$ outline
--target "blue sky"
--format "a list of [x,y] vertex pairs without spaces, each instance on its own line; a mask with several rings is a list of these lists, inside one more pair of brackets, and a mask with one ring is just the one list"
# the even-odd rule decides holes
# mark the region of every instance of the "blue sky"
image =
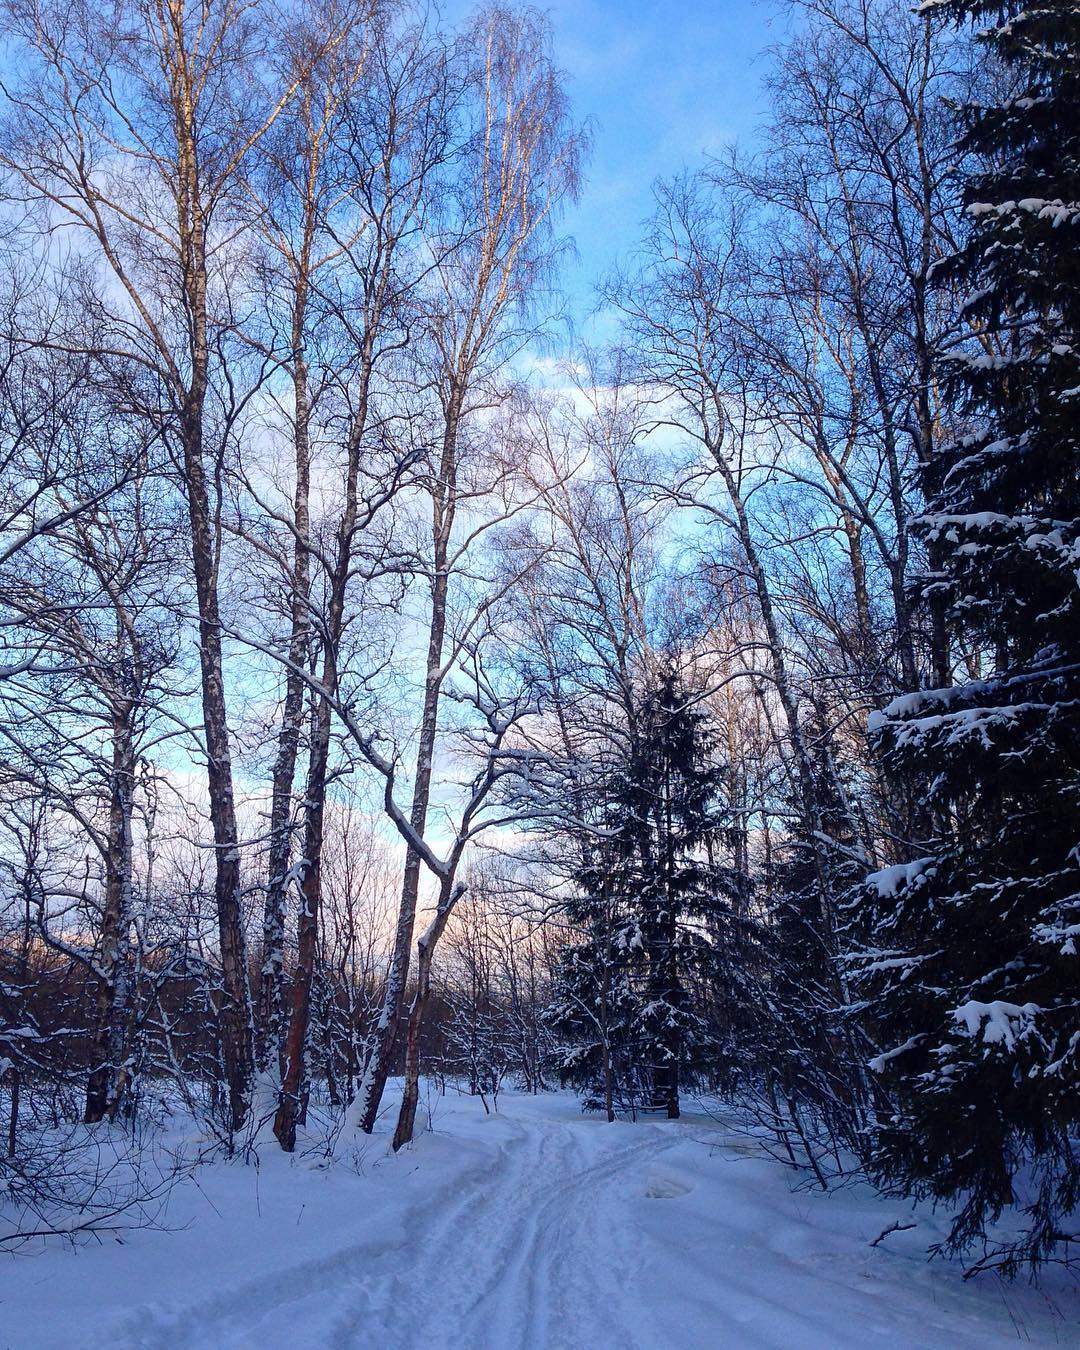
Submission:
[[[694,166],[732,140],[749,138],[762,111],[763,49],[781,35],[783,7],[774,0],[577,0],[536,1],[552,18],[557,60],[566,74],[576,117],[592,123],[593,148],[580,201],[565,222],[577,245],[578,258],[567,263],[562,277],[578,319],[589,310],[594,282],[634,245],[641,221],[650,213],[652,183],[687,166]],[[474,0],[445,0],[444,11],[451,21],[472,11]]]
[[650,213],[652,183],[721,150],[731,140],[751,137],[762,110],[763,49],[779,36],[780,21],[770,26],[778,6],[747,0],[621,0],[559,0],[547,6],[554,25],[557,58],[567,74],[575,113],[593,122],[593,149],[580,202],[572,211],[567,223],[577,242],[578,260],[568,266],[565,279],[578,308],[587,307],[593,281],[635,244],[641,221]]

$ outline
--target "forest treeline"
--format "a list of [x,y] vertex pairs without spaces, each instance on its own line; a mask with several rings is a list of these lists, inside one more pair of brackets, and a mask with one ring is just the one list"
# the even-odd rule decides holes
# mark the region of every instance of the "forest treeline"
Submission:
[[543,14],[488,4],[456,30],[406,0],[6,0],[0,119],[0,782],[0,1086],[12,1235],[93,1197],[69,1141],[136,1124],[179,1100],[230,1150],[269,1128],[289,1152],[313,1110],[348,1132],[374,1130],[390,1075],[404,1077],[393,1147],[414,1138],[425,1079],[496,1098],[501,1085],[579,1087],[590,1110],[675,1117],[688,1091],[725,1099],[772,1150],[823,1187],[859,1168],[890,1192],[945,1201],[970,1270],[1068,1260],[1077,1243],[1080,871],[1080,355],[1080,8],[967,0],[803,0],[767,61],[767,116],[754,143],[659,183],[636,249],[597,286],[599,343],[570,340],[558,285],[566,207],[583,189],[590,130],[576,120]]

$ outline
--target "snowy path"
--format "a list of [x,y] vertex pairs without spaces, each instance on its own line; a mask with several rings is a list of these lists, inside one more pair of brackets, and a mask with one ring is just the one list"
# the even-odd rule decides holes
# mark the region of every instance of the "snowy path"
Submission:
[[[625,1295],[637,1275],[616,1226],[612,1206],[632,1169],[661,1155],[677,1141],[648,1126],[605,1132],[526,1111],[486,1123],[488,1135],[499,1135],[494,1157],[454,1195],[435,1194],[430,1216],[417,1212],[407,1217],[405,1244],[386,1247],[362,1239],[326,1256],[247,1282],[202,1304],[189,1305],[180,1317],[141,1307],[120,1332],[118,1344],[140,1348],[233,1346],[467,1346],[476,1350],[590,1345],[648,1345],[628,1316]],[[596,1316],[586,1325],[582,1313],[596,1302]],[[356,1213],[356,1228],[363,1229],[363,1213]]]
[[488,1350],[665,1350],[671,1348],[962,1347],[1074,1344],[1080,1304],[1071,1286],[1040,1292],[990,1281],[963,1285],[954,1270],[924,1261],[928,1221],[872,1250],[867,1242],[902,1211],[862,1189],[823,1195],[789,1190],[790,1175],[706,1118],[632,1125],[581,1118],[572,1099],[511,1097],[488,1119],[474,1100],[448,1098],[436,1111],[435,1128],[409,1153],[389,1158],[383,1141],[369,1142],[358,1173],[339,1163],[324,1170],[267,1150],[259,1169],[234,1165],[203,1169],[198,1190],[176,1202],[179,1232],[135,1233],[124,1243],[24,1258],[0,1268],[0,1348],[13,1350],[106,1343],[126,1350],[346,1347]]

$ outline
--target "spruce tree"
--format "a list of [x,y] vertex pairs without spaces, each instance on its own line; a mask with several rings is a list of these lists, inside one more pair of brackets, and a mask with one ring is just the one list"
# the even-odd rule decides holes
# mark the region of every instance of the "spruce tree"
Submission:
[[644,1099],[637,1042],[641,1008],[640,975],[644,955],[639,927],[623,897],[615,873],[619,860],[612,848],[596,846],[590,866],[582,869],[576,893],[567,901],[565,914],[577,933],[577,940],[561,948],[555,973],[553,999],[544,1019],[557,1040],[553,1066],[564,1086],[569,1084],[584,1092],[584,1109],[603,1110],[614,1120],[616,1106],[632,1109]]
[[852,937],[835,919],[849,915],[865,878],[867,861],[850,805],[838,777],[828,729],[820,717],[807,726],[814,784],[824,839],[814,839],[806,823],[797,824],[780,850],[770,876],[768,915],[759,937],[763,965],[759,1020],[754,1036],[760,1074],[771,1102],[781,1099],[801,1132],[800,1115],[821,1128],[829,1143],[859,1149],[866,1108],[865,1073],[853,1072],[863,1034],[842,991],[842,957]]
[[883,1050],[875,1065],[894,1105],[878,1133],[872,1165],[885,1182],[959,1204],[949,1245],[960,1250],[985,1239],[989,1225],[1013,1205],[1011,1235],[997,1234],[982,1262],[1007,1269],[1062,1257],[1080,1234],[1077,1132],[1080,1121],[1080,600],[1080,246],[1080,5],[1053,0],[1032,7],[982,0],[938,0],[924,10],[989,26],[977,35],[1011,86],[1007,98],[961,110],[967,239],[939,276],[967,297],[960,314],[971,340],[942,359],[940,377],[966,433],[936,455],[924,481],[930,505],[920,524],[936,567],[924,590],[946,606],[965,682],[902,696],[872,720],[871,734],[892,772],[924,798],[932,825],[915,858],[870,877],[865,922],[873,940],[863,968],[873,1025]]
[[692,982],[699,982],[722,952],[706,939],[700,924],[711,920],[714,941],[728,890],[717,854],[723,848],[724,818],[719,801],[725,770],[716,760],[706,716],[681,688],[675,673],[668,672],[642,703],[634,745],[621,789],[622,829],[631,854],[637,859],[637,902],[648,973],[641,1019],[641,1051],[651,1079],[651,1106],[676,1119],[680,1112],[680,1082],[685,1070],[692,1072],[704,1063],[704,1023],[692,1004]]
[[712,1048],[703,1015],[702,996],[731,952],[729,931],[737,880],[724,861],[729,827],[720,797],[724,776],[704,714],[670,671],[638,700],[627,743],[602,786],[599,813],[602,842],[593,846],[568,909],[583,939],[564,951],[550,1022],[564,1043],[558,1067],[563,1078],[589,1088],[593,1104],[613,1079],[619,1099],[679,1116],[681,1082],[712,1067]]

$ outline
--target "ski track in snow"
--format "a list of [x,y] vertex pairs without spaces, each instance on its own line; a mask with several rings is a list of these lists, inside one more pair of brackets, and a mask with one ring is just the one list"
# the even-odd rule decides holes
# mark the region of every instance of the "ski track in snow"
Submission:
[[[591,1159],[574,1124],[511,1120],[495,1166],[472,1178],[461,1196],[414,1217],[402,1247],[379,1251],[362,1240],[323,1257],[256,1279],[209,1300],[168,1313],[143,1305],[118,1329],[115,1344],[125,1350],[174,1350],[181,1348],[318,1345],[343,1350],[369,1345],[432,1347],[454,1344],[474,1350],[549,1350],[582,1345],[581,1311],[594,1301],[599,1304],[604,1336],[627,1349],[651,1344],[620,1315],[634,1271],[614,1232],[603,1230],[610,1213],[602,1193],[620,1182],[633,1162],[655,1158],[674,1143],[647,1124],[637,1127],[648,1135],[627,1145],[625,1130],[617,1130],[613,1148],[587,1122],[586,1136],[602,1145]],[[411,1258],[412,1242],[420,1241],[423,1259]]]
[[862,1187],[823,1194],[790,1189],[793,1178],[737,1131],[693,1111],[681,1122],[608,1123],[580,1116],[572,1097],[504,1094],[498,1114],[486,1118],[475,1098],[440,1100],[434,1130],[398,1156],[388,1156],[385,1136],[363,1143],[359,1177],[343,1159],[325,1169],[265,1146],[258,1170],[240,1163],[211,1165],[177,1201],[176,1232],[132,1232],[124,1243],[55,1250],[7,1266],[0,1276],[0,1350],[48,1350],[106,1344],[117,1350],[569,1350],[861,1350],[983,1350],[1016,1345],[1075,1345],[1080,1305],[1074,1285],[1061,1282],[1043,1291],[986,1280],[963,1284],[956,1266],[925,1262],[925,1247],[942,1229],[922,1210],[918,1226],[871,1250],[868,1242],[898,1216],[897,1206]]

